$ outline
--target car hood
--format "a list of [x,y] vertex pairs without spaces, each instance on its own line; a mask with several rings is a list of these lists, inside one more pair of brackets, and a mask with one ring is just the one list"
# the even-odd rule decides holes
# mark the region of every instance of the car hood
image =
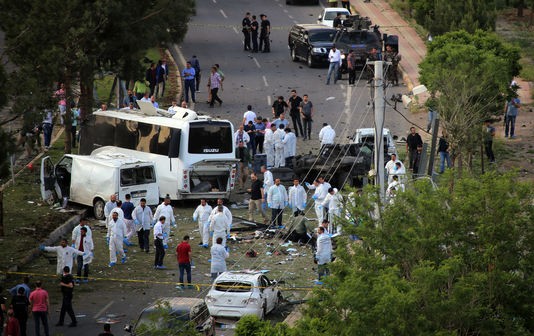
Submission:
[[311,46],[315,48],[331,48],[333,46],[333,42],[330,42],[326,41],[324,42],[315,42],[311,43]]

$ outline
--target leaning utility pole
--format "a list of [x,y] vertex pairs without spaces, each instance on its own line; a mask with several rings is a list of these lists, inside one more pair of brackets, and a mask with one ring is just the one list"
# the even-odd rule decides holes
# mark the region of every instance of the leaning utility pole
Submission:
[[374,112],[375,124],[374,145],[375,149],[374,158],[374,162],[376,174],[375,179],[376,184],[379,188],[380,199],[384,202],[385,196],[385,178],[384,147],[384,140],[383,133],[385,114],[384,87],[383,86],[383,61],[374,61]]

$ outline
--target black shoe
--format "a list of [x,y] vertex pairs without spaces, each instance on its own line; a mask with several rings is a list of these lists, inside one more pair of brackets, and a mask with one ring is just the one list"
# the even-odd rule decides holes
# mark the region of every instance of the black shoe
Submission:
[[59,322],[55,324],[56,327],[63,326],[65,325],[61,322]]
[[68,327],[76,327],[77,326],[77,322],[73,322],[69,324]]

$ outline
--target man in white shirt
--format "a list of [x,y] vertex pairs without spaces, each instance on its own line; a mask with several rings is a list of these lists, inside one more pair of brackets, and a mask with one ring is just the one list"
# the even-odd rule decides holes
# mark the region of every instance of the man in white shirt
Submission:
[[78,246],[74,245],[78,242],[79,244],[79,240],[81,235],[81,228],[84,227],[88,230],[87,231],[86,236],[90,237],[92,236],[92,232],[90,228],[90,227],[87,226],[87,218],[81,216],[79,224],[73,229],[71,238],[73,246],[71,246],[75,248]]
[[176,101],[172,101],[172,105],[168,108],[168,113],[172,115],[176,114],[178,108],[177,103]]
[[136,227],[138,238],[140,250],[145,250],[147,254],[149,251],[149,237],[152,221],[153,214],[151,209],[146,204],[146,198],[141,198],[139,205],[135,207],[132,213],[132,217],[134,221],[135,229]]
[[330,85],[330,79],[333,72],[334,76],[334,84],[338,83],[337,82],[339,66],[340,66],[342,61],[341,59],[341,55],[340,51],[336,48],[335,44],[330,51],[328,56],[329,62],[329,69],[328,71],[326,85]]
[[201,238],[201,243],[198,245],[208,249],[209,239],[209,230],[210,220],[209,222],[210,215],[213,209],[207,202],[205,199],[201,199],[201,202],[195,210],[193,214],[193,220],[198,222],[199,231]]
[[275,158],[274,167],[277,168],[281,167],[285,167],[284,146],[283,140],[285,136],[284,125],[280,124],[277,129],[274,133],[274,142]]
[[319,135],[319,140],[321,141],[321,145],[323,146],[327,144],[334,144],[334,140],[336,135],[335,131],[329,124],[325,123],[323,123],[323,128],[320,130]]
[[242,124],[245,125],[247,125],[251,120],[254,124],[256,117],[257,117],[255,112],[252,111],[252,106],[250,105],[247,106],[247,111],[244,113],[243,118]]
[[325,198],[328,193],[328,189],[331,187],[329,183],[325,181],[323,177],[318,177],[312,185],[307,182],[305,183],[306,187],[311,190],[315,190],[314,194],[311,198],[315,201],[314,208],[318,221],[318,223],[322,223],[324,216],[324,209],[323,202]]
[[284,129],[285,131],[285,135],[282,142],[283,142],[284,146],[284,156],[286,164],[286,166],[290,166],[292,169],[292,160],[296,153],[297,139],[295,133],[293,133],[289,127]]
[[275,163],[275,143],[274,134],[276,130],[276,125],[272,124],[271,127],[265,130],[264,141],[264,151],[266,155],[266,163],[269,168],[273,167]]
[[114,194],[110,195],[109,201],[106,202],[104,209],[104,213],[106,224],[106,228],[108,223],[108,222],[111,218],[111,211],[117,206],[116,201],[116,196],[117,195]]
[[289,206],[292,210],[292,212],[296,217],[299,213],[303,213],[306,207],[306,200],[307,196],[305,190],[300,183],[299,179],[294,178],[293,182],[293,186],[289,187],[289,193],[288,197],[289,201]]
[[264,196],[265,200],[267,199],[267,195],[270,188],[270,187],[274,185],[274,179],[272,173],[266,166],[262,166],[261,169],[261,173],[263,174],[263,178],[264,184],[263,183],[264,192]]
[[165,254],[165,249],[163,241],[164,239],[164,233],[163,228],[166,221],[166,216],[161,216],[154,226],[153,236],[154,240],[155,249],[156,249],[154,265],[154,269],[163,269],[167,268],[163,265],[163,261]]
[[154,224],[158,220],[163,216],[165,217],[165,221],[163,225],[163,246],[165,249],[168,248],[168,239],[170,235],[170,225],[175,226],[176,224],[174,216],[173,209],[170,203],[171,203],[170,196],[167,195],[164,199],[164,202],[157,207],[153,217]]
[[238,130],[234,133],[234,141],[236,149],[236,154],[238,159],[239,158],[241,163],[245,162],[245,157],[246,155],[245,150],[247,149],[247,145],[250,141],[250,137],[249,137],[248,133],[244,132],[244,126],[240,125]]

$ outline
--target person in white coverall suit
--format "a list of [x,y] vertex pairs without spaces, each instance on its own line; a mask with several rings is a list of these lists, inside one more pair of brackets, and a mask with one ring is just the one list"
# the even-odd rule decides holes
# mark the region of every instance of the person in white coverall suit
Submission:
[[271,168],[274,167],[275,161],[275,139],[274,134],[276,131],[276,125],[272,123],[270,129],[266,129],[265,131],[264,140],[264,151],[266,155],[266,163],[267,167]]
[[341,232],[341,225],[336,225],[339,220],[341,213],[343,198],[336,188],[329,188],[328,193],[325,198],[322,204],[323,206],[328,208],[328,219],[329,221],[328,232],[332,234]]
[[211,248],[211,278],[213,282],[217,277],[219,275],[227,270],[226,264],[226,260],[229,256],[228,252],[222,244],[223,240],[221,237],[218,237],[215,242]]
[[126,262],[126,256],[124,252],[123,245],[123,241],[126,235],[126,227],[123,220],[119,216],[118,212],[114,210],[111,215],[111,219],[108,224],[108,229],[106,237],[109,245],[110,255],[110,260],[109,267],[115,266],[117,261],[117,255],[121,256],[121,262],[124,263]]
[[305,211],[306,205],[306,200],[307,196],[305,190],[300,183],[299,179],[293,179],[293,185],[289,189],[289,196],[288,194],[289,202],[289,206],[292,210],[292,212],[296,217],[300,213]]
[[331,261],[332,255],[332,244],[331,239],[328,234],[325,233],[325,228],[321,226],[318,228],[317,247],[315,256],[318,266],[318,276],[319,282],[322,277],[329,275],[328,263],[332,262]]
[[320,131],[319,136],[319,140],[321,141],[321,145],[323,146],[327,144],[334,144],[334,140],[336,135],[335,131],[329,124],[325,123],[324,122],[323,127]]
[[211,212],[209,220],[211,222],[212,217],[214,217],[218,212],[218,207],[220,204],[223,208],[223,212],[226,217],[228,220],[231,229],[232,226],[233,218],[231,211],[224,205],[224,203],[223,199],[217,199],[217,206],[214,207]]
[[173,209],[170,203],[171,203],[170,196],[167,195],[164,199],[164,202],[157,207],[153,217],[153,222],[154,224],[158,221],[161,216],[165,216],[165,222],[162,229],[163,231],[163,246],[166,250],[168,247],[168,239],[170,236],[170,226],[176,226],[175,218],[174,216]]
[[324,216],[324,207],[322,204],[325,198],[328,193],[328,189],[330,188],[330,184],[324,181],[323,177],[319,177],[312,185],[307,182],[304,184],[311,190],[315,190],[314,194],[311,198],[315,201],[314,208],[319,224],[323,222]]
[[106,202],[104,209],[104,213],[106,225],[107,228],[107,224],[111,219],[111,213],[113,209],[117,207],[116,200],[116,196],[115,194],[111,194],[110,197],[109,201]]
[[57,255],[57,264],[56,273],[62,275],[63,273],[63,269],[66,265],[72,270],[74,256],[82,255],[82,257],[84,253],[68,245],[67,239],[62,239],[59,246],[53,246],[51,247],[43,245],[40,245],[39,248],[41,251],[50,252],[55,252]]
[[218,205],[216,209],[217,209],[217,213],[213,216],[211,216],[210,225],[210,230],[213,234],[213,240],[212,245],[216,245],[217,238],[222,238],[222,245],[226,247],[226,239],[230,232],[230,224],[227,217],[224,213],[223,205]]
[[275,154],[274,167],[277,168],[281,167],[285,167],[284,145],[283,140],[285,136],[284,125],[280,124],[278,129],[274,132],[274,148]]
[[201,199],[201,203],[195,210],[193,214],[193,220],[198,222],[199,231],[201,238],[201,243],[198,245],[207,248],[209,243],[209,232],[210,220],[209,222],[210,215],[213,209],[206,201],[205,199]]

